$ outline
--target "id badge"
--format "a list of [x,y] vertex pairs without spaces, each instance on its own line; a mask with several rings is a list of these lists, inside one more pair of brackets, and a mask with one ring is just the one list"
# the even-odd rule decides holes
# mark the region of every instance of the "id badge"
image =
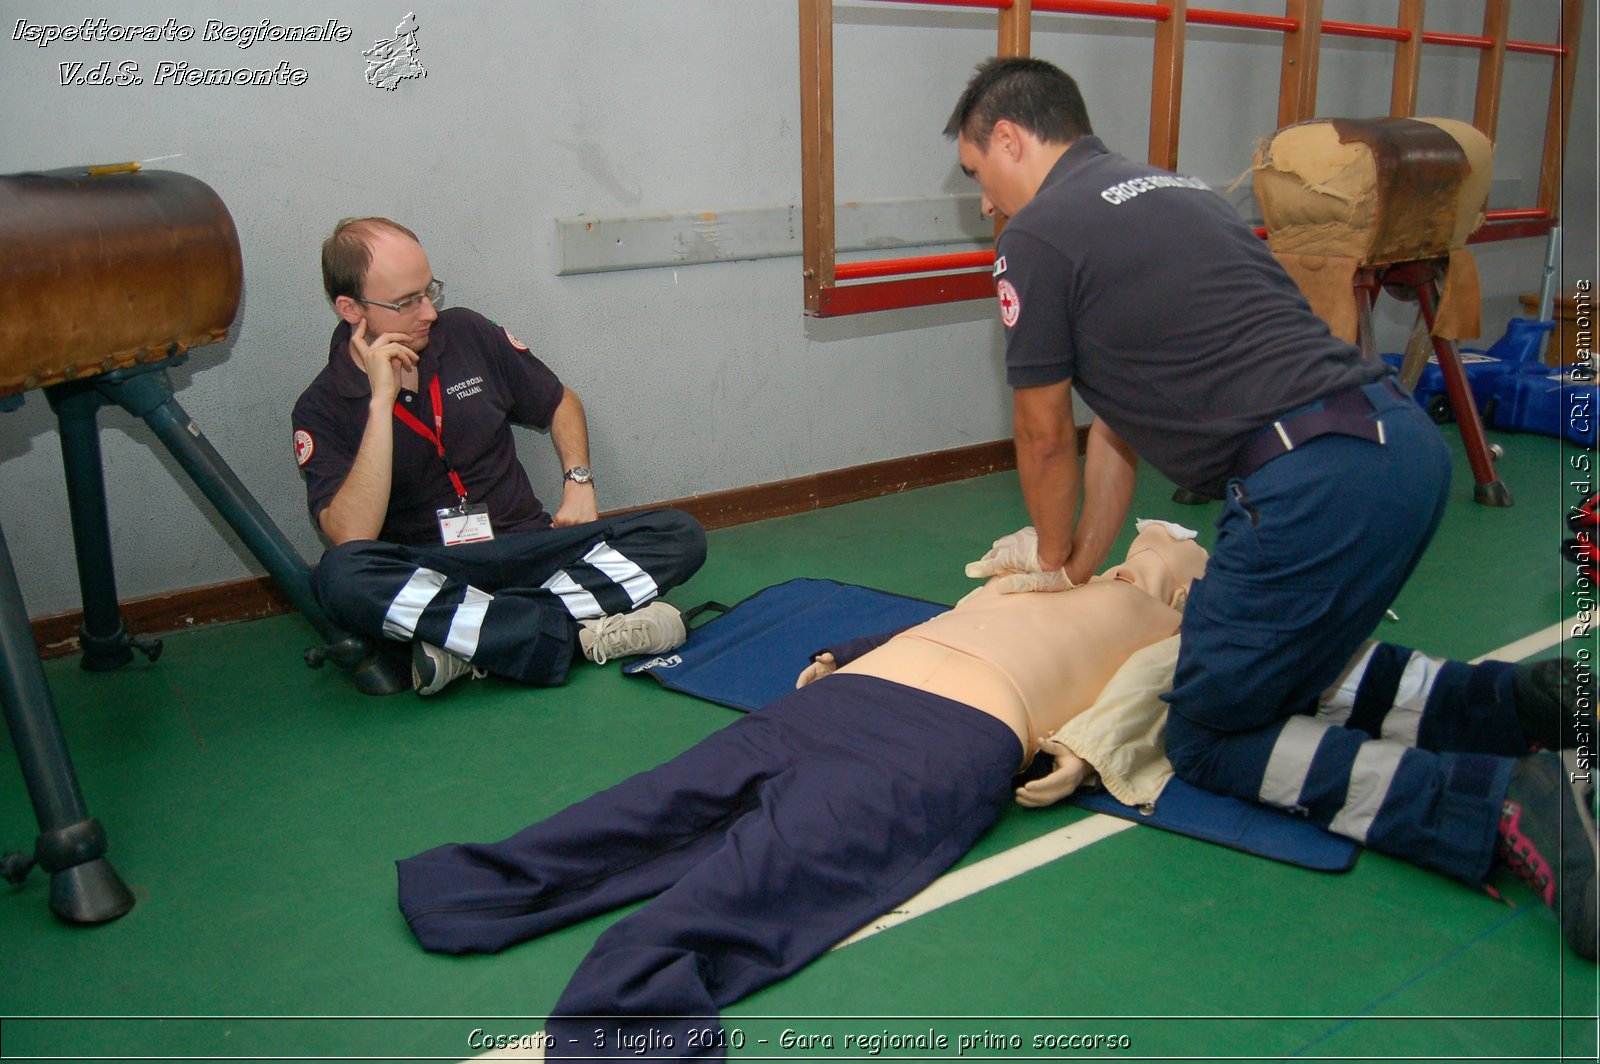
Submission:
[[480,503],[464,503],[460,506],[443,508],[436,511],[440,526],[443,545],[447,546],[492,540],[494,535],[487,507]]

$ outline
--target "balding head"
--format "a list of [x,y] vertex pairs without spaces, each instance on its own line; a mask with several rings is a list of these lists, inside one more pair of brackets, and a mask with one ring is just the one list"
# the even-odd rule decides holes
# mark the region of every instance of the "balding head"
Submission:
[[382,237],[403,237],[420,246],[420,242],[411,230],[389,219],[380,216],[342,219],[322,245],[321,262],[325,292],[331,304],[341,296],[360,299],[372,259],[372,249],[375,241]]

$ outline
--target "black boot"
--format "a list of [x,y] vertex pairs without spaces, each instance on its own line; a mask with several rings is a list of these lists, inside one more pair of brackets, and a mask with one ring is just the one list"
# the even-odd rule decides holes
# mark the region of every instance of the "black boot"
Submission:
[[1551,658],[1535,662],[1516,665],[1513,670],[1513,691],[1519,721],[1528,740],[1548,750],[1570,750],[1584,748],[1585,754],[1592,754],[1595,746],[1595,686],[1592,668],[1580,668],[1571,659]]

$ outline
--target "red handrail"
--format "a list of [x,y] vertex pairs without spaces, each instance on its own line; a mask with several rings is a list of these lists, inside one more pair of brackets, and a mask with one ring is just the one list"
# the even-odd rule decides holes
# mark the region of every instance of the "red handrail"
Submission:
[[994,252],[990,250],[893,259],[835,263],[835,279],[842,281],[988,266],[994,262]]
[[1495,42],[1492,38],[1474,35],[1457,34],[1433,32],[1423,32],[1422,37],[1423,42],[1427,44],[1437,44],[1451,46],[1476,48],[1482,50],[1487,50],[1493,48]]
[[1542,208],[1526,208],[1522,209],[1504,209],[1485,211],[1485,223],[1532,220],[1544,220],[1550,218],[1550,212]]
[[[991,249],[978,251],[878,260],[869,260],[837,263],[835,267],[835,279],[839,281],[857,280],[984,267],[994,264],[994,253]],[[1492,209],[1485,212],[1485,224],[1548,220],[1551,212],[1541,208]],[[1267,231],[1262,227],[1254,227],[1253,232],[1264,239]]]
[[1328,21],[1323,21],[1322,32],[1328,35],[1390,40],[1398,42],[1408,42],[1412,32],[1402,27]]
[[1186,22],[1193,24],[1205,24],[1254,29],[1271,30],[1282,32],[1294,32],[1300,28],[1299,20],[1285,17],[1260,15],[1194,8],[1187,11]]
[[1114,0],[1034,0],[1033,10],[1060,13],[1148,19],[1154,21],[1167,21],[1171,15],[1171,8],[1161,4],[1122,2]]
[[888,2],[928,5],[969,7],[1008,10],[1013,6],[1014,0],[888,0]]

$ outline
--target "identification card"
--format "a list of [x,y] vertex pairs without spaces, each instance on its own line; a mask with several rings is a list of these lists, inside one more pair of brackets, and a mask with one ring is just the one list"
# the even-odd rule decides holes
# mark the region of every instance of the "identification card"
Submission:
[[484,504],[466,503],[460,506],[443,508],[436,511],[440,526],[442,541],[445,546],[492,540],[494,535],[487,508]]

